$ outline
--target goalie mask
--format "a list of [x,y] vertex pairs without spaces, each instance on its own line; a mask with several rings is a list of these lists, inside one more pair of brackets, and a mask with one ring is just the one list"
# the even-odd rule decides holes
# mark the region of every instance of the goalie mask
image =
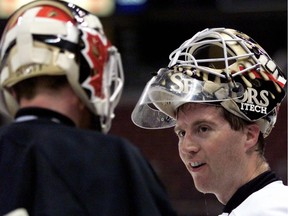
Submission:
[[182,105],[189,102],[202,103],[208,103],[220,105],[232,114],[251,122],[257,122],[264,136],[267,137],[275,123],[279,105],[285,96],[285,92],[284,88],[286,80],[280,69],[264,50],[252,39],[244,33],[232,29],[220,28],[215,28],[202,30],[185,42],[169,56],[170,62],[167,68],[162,68],[158,72],[147,84],[139,100],[132,113],[132,121],[138,126],[144,128],[162,128],[173,127],[176,122],[176,113],[178,108]]
[[91,111],[97,116],[99,116],[103,132],[108,132],[114,113],[114,109],[118,103],[121,95],[124,81],[121,59],[120,55],[117,50],[109,41],[104,34],[102,26],[98,18],[81,8],[73,4],[62,1],[40,0],[31,2],[17,10],[10,18],[2,35],[0,55],[1,59],[1,64],[0,68],[1,76],[1,86],[3,90],[4,98],[6,106],[10,114],[14,115],[17,105],[7,90],[18,82],[33,77],[45,75],[66,75],[70,84],[76,93]]

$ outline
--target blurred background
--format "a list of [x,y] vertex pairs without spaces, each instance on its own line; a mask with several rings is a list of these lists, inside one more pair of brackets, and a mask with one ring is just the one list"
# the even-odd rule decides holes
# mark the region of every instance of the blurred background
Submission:
[[[105,32],[112,42],[121,52],[126,81],[123,95],[120,104],[116,110],[116,115],[110,133],[124,136],[140,149],[153,166],[167,190],[175,208],[181,216],[203,215],[216,215],[220,213],[223,207],[216,199],[214,195],[202,194],[195,190],[192,179],[178,156],[177,139],[172,129],[160,130],[146,130],[135,127],[129,118],[146,83],[151,77],[151,73],[156,72],[161,67],[167,66],[169,62],[169,54],[197,32],[206,28],[217,27],[225,27],[237,29],[247,34],[260,44],[278,64],[287,76],[287,0],[282,0],[69,0],[99,16],[104,26]],[[287,185],[287,97],[280,110],[278,121],[272,133],[267,139],[266,156],[272,168],[283,180]],[[7,18],[16,8],[30,0],[0,0],[0,33],[1,35]],[[5,124],[6,119],[2,117],[0,124]]]

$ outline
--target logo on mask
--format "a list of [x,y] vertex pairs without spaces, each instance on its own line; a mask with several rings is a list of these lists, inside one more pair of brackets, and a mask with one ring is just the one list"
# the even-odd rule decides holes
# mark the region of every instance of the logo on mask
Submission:
[[268,95],[269,97],[269,92],[266,90],[261,90],[259,93],[256,89],[252,88],[247,88],[247,89],[244,93],[244,95],[240,98],[235,99],[236,102],[240,104],[239,105],[240,110],[244,111],[257,112],[255,113],[267,114],[267,108],[269,105],[269,100]]

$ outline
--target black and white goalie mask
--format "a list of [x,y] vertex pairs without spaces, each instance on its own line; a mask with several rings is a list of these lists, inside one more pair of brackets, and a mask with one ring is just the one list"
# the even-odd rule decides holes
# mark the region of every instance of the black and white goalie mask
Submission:
[[228,111],[239,117],[251,122],[257,122],[259,125],[264,137],[268,136],[275,123],[279,106],[285,95],[284,87],[287,80],[280,69],[259,44],[245,34],[234,29],[220,28],[213,28],[211,29],[206,29],[196,34],[190,39],[186,41],[177,49],[172,52],[169,57],[170,61],[168,67],[160,69],[157,74],[148,82],[139,100],[132,113],[132,121],[138,126],[143,128],[152,129],[174,127],[176,120],[176,111],[182,105],[189,102],[218,104],[224,107]]

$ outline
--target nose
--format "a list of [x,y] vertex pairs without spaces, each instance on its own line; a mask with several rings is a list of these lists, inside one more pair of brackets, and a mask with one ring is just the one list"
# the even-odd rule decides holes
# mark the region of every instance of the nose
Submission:
[[184,155],[190,154],[188,155],[195,154],[199,151],[200,147],[197,143],[195,139],[194,140],[190,133],[186,133],[184,137],[181,139],[179,139],[178,146],[180,156],[181,154]]

